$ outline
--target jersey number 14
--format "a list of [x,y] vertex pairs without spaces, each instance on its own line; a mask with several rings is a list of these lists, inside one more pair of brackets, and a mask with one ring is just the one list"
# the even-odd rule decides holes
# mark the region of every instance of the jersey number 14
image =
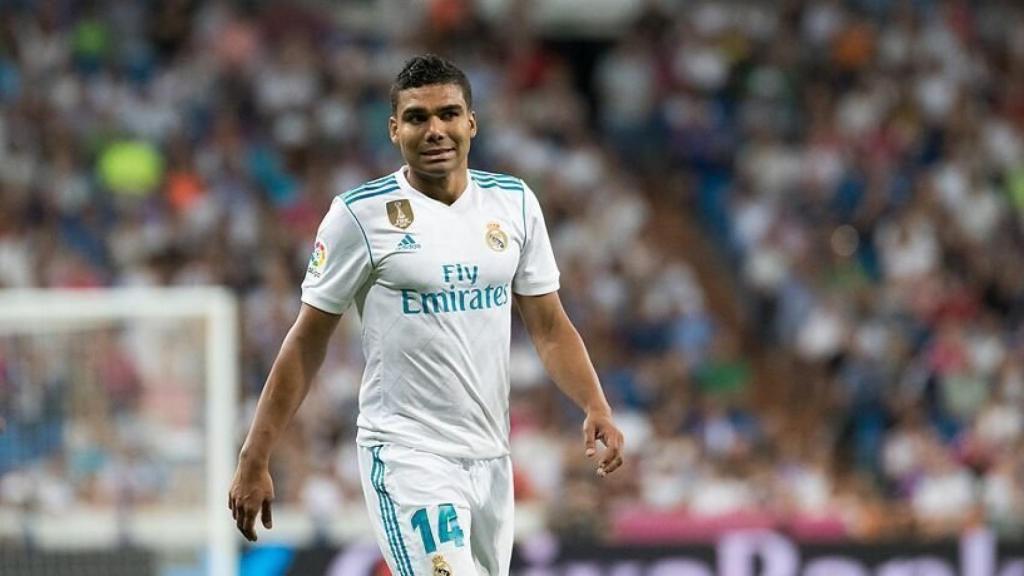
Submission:
[[[456,547],[462,547],[464,543],[464,535],[459,525],[455,507],[451,504],[443,504],[438,507],[437,532],[441,545],[452,540]],[[419,531],[427,554],[436,552],[437,546],[431,530],[427,508],[421,508],[415,512],[412,518],[412,527]]]

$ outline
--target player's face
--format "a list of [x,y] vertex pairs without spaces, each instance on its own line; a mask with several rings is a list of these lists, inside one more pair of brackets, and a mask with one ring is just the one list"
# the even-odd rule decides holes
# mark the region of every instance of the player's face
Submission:
[[390,140],[399,148],[404,159],[413,171],[435,177],[442,177],[458,170],[466,170],[471,139],[477,134],[475,115],[469,110],[461,87],[456,84],[438,84],[403,90],[399,93],[395,115],[389,119]]

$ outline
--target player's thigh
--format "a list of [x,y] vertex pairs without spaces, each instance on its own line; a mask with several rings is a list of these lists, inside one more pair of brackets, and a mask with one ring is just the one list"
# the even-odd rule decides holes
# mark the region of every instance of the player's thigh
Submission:
[[476,479],[478,484],[487,488],[478,496],[482,500],[477,502],[473,511],[474,527],[471,537],[471,545],[478,567],[478,574],[489,576],[508,576],[512,552],[514,531],[514,496],[511,461],[509,457],[487,461],[482,471],[484,476]]
[[399,447],[389,445],[360,449],[360,465],[363,488],[368,510],[381,550],[394,576],[428,576],[473,575],[477,573],[470,544],[472,529],[470,509],[463,496],[462,471],[458,465],[447,459]]

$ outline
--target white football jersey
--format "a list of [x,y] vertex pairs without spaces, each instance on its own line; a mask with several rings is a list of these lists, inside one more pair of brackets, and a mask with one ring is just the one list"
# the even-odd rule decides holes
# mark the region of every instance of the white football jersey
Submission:
[[342,314],[353,301],[361,318],[363,350],[366,362],[359,398],[358,442],[365,446],[387,442],[456,458],[491,458],[508,454],[509,359],[512,294],[539,295],[557,291],[559,274],[536,195],[518,177],[470,170],[466,189],[454,204],[446,205],[414,189],[405,178],[404,168],[337,197],[321,224],[302,289],[302,302],[333,314]]

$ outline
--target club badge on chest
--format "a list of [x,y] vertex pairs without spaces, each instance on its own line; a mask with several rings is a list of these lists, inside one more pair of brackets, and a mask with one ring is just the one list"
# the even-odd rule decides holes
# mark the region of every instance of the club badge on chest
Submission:
[[453,576],[452,571],[450,566],[442,555],[437,555],[432,558],[433,570],[433,576]]
[[500,224],[496,222],[492,222],[487,225],[487,231],[485,235],[485,239],[488,246],[493,250],[498,252],[502,252],[506,250],[508,246],[508,236],[501,228]]

